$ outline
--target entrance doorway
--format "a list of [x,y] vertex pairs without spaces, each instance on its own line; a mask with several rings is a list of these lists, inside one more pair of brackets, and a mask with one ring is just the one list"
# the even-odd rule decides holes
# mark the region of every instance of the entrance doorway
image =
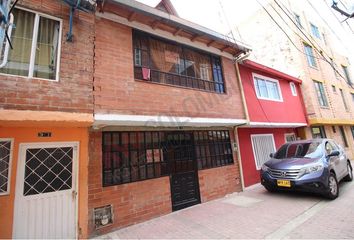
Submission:
[[198,175],[198,168],[196,160],[193,136],[193,132],[170,132],[166,134],[164,152],[164,158],[167,160],[170,173],[171,196],[172,202],[172,210],[175,211],[200,203],[200,197]]
[[33,143],[31,144],[21,144],[20,146],[16,186],[15,207],[13,234],[13,238],[39,238],[43,239],[54,238],[77,238],[76,228],[77,224],[76,217],[77,208],[76,175],[77,153],[78,144],[74,143]]

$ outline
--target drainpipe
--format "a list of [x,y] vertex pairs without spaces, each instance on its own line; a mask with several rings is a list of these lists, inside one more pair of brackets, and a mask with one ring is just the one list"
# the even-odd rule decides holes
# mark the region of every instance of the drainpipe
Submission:
[[243,192],[245,188],[244,184],[243,169],[242,164],[240,151],[240,147],[238,137],[238,128],[236,125],[234,128],[234,137],[237,144],[237,154],[238,164],[239,168],[240,176],[242,190]]
[[[242,103],[246,118],[246,124],[249,124],[249,115],[246,103],[245,95],[239,70],[238,63],[246,58],[250,55],[250,51],[243,56],[235,61],[234,65],[235,67],[236,75],[240,90],[241,93]],[[234,129],[234,136],[237,143],[237,154],[239,169],[241,181],[242,190],[243,192],[245,187],[244,184],[244,180],[242,163],[240,149],[238,134],[238,126],[235,126]]]

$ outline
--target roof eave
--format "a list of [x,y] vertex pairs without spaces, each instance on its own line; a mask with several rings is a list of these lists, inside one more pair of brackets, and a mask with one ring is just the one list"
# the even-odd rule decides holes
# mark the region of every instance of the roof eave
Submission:
[[226,36],[212,30],[189,21],[172,15],[167,13],[151,7],[144,4],[136,1],[126,0],[110,0],[114,3],[122,5],[127,8],[133,11],[156,18],[160,21],[166,23],[170,24],[178,28],[181,28],[185,30],[196,34],[197,35],[205,36],[213,40],[217,41],[234,48],[239,49],[238,54],[246,53],[251,51],[251,47],[246,44],[236,40],[233,42],[226,39]]
[[301,84],[302,84],[302,82],[301,80],[297,78],[287,74],[261,64],[250,60],[244,60],[241,64],[249,68],[267,73],[283,79],[289,81],[295,82]]

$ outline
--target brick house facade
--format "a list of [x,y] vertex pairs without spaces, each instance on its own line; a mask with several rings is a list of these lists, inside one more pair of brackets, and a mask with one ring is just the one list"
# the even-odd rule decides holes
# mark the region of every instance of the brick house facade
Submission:
[[87,178],[88,128],[93,122],[93,63],[94,15],[76,11],[74,18],[74,30],[75,37],[73,42],[67,42],[65,37],[69,27],[69,8],[64,2],[48,0],[38,1],[20,0],[13,13],[16,27],[12,31],[13,50],[9,50],[9,58],[7,63],[0,71],[0,215],[0,238],[49,238],[53,237],[68,238],[83,237],[87,236]]
[[[170,8],[159,5],[159,10],[137,2],[113,1],[106,1],[100,12],[96,13],[95,30],[94,116],[95,120],[90,137],[88,201],[89,207],[89,236],[95,236],[156,217],[186,207],[211,200],[242,189],[236,147],[234,127],[246,123],[246,117],[236,70],[233,59],[250,50],[241,43],[236,44],[225,40],[217,33],[179,18]],[[107,220],[106,216],[113,214],[113,220]]]

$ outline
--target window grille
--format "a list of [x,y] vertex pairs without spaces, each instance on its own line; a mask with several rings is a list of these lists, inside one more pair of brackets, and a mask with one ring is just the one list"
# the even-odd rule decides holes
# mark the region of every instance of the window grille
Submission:
[[178,154],[186,154],[186,156],[178,156],[178,159],[191,158],[198,163],[198,169],[203,169],[216,167],[233,164],[233,155],[230,140],[230,136],[228,131],[224,130],[216,131],[192,131],[188,132],[180,131],[176,133],[152,131],[138,132],[104,132],[102,138],[102,154],[103,186],[108,186],[167,176],[173,172],[173,166],[169,165],[168,158],[169,154],[173,154],[173,139],[170,137],[178,137],[180,143],[177,147],[181,150]]
[[274,153],[276,149],[275,147],[274,138],[272,134],[258,134],[256,135],[251,135],[252,146],[257,169],[258,171],[261,167],[269,158],[270,153]]
[[10,174],[11,158],[11,141],[9,140],[1,140],[0,138],[0,195],[9,193]]
[[[134,72],[135,78],[157,83],[185,87],[219,93],[224,93],[225,89],[220,57],[184,46],[180,44],[166,40],[138,31],[133,31],[134,57]],[[150,76],[148,79],[143,72],[150,71]]]

